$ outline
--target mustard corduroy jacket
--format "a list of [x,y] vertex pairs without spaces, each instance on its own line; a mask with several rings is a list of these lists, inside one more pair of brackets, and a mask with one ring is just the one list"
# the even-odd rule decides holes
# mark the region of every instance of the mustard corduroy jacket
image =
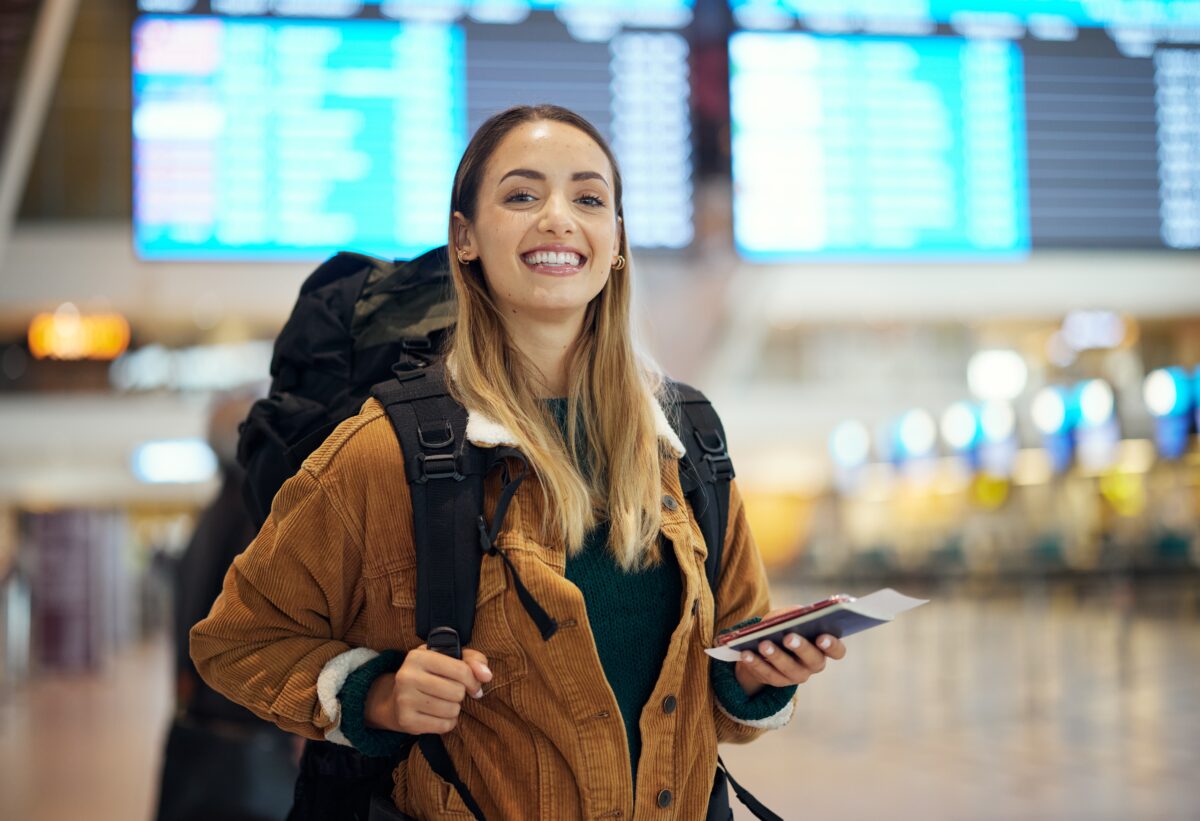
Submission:
[[[706,545],[681,492],[677,459],[685,450],[656,405],[659,435],[676,458],[662,460],[662,534],[674,548],[683,578],[683,600],[660,676],[640,719],[642,747],[635,801],[626,736],[618,706],[600,663],[580,590],[565,578],[565,549],[540,537],[542,495],[533,476],[518,489],[497,542],[535,598],[561,627],[545,641],[519,602],[500,556],[483,556],[472,647],[484,653],[494,674],[482,699],[465,698],[458,726],[443,739],[460,775],[489,819],[703,819],[713,779],[718,741],[745,742],[791,719],[792,703],[767,720],[748,722],[732,718],[713,697],[706,649],[717,632],[769,609],[766,577],[735,485],[731,491],[729,519],[717,592],[718,613],[704,572]],[[381,404],[370,399],[359,415],[344,422],[281,489],[257,538],[233,564],[209,616],[191,631],[191,653],[202,676],[214,688],[284,729],[309,738],[349,743],[340,731],[339,691],[349,674],[385,649],[407,651],[423,643],[415,632],[415,560],[411,505],[400,447]],[[400,809],[421,819],[471,817],[456,791],[434,774],[416,747],[395,772],[394,800]],[[511,435],[481,414],[470,413],[466,438],[483,447],[513,444]],[[500,487],[495,475],[485,484],[485,510],[490,519]]]

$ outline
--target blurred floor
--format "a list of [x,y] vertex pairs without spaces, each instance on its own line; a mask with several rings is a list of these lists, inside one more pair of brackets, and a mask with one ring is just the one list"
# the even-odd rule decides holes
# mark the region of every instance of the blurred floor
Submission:
[[[802,687],[798,711],[790,726],[745,748],[723,748],[723,757],[734,773],[784,818],[837,819],[1200,819],[1200,623],[1197,618],[1200,586],[1193,577],[1136,585],[1112,580],[1087,585],[1030,583],[1019,594],[982,599],[963,593],[905,590],[934,600],[890,625],[847,639],[848,656]],[[775,589],[777,603],[807,601],[833,591]]]
[[[725,747],[722,754],[736,776],[786,819],[1200,819],[1200,629],[1197,619],[1200,585],[1192,579],[1147,584],[1104,582],[1087,586],[1035,583],[1010,596],[907,590],[934,598],[932,603],[882,628],[848,639],[849,656],[802,688],[799,711],[790,726],[747,747]],[[154,643],[126,651],[98,677],[46,677],[0,704],[0,819],[135,821],[148,817],[157,780],[159,748],[170,708],[167,647]],[[832,591],[776,588],[778,603],[805,601]]]
[[170,683],[171,655],[165,639],[124,649],[98,674],[45,675],[0,701],[0,819],[19,821],[138,821],[149,818],[157,795],[160,753],[172,707]]

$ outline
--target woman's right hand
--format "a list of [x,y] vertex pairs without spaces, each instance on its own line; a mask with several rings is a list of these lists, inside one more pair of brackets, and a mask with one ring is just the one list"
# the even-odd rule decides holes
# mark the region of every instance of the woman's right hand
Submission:
[[467,694],[479,699],[483,696],[482,685],[493,679],[484,654],[472,649],[464,649],[462,661],[430,650],[424,644],[406,654],[403,664],[394,674],[380,675],[369,687],[365,707],[365,722],[368,727],[412,734],[441,734],[451,731],[457,724],[462,701]]

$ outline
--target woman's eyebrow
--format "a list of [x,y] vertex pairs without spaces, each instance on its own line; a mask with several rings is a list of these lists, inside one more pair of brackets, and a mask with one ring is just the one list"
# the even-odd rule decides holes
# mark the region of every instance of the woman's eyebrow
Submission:
[[[518,168],[509,171],[500,179],[499,183],[503,183],[507,178],[515,176],[522,177],[542,181],[546,181],[546,175],[541,172],[535,170],[523,168]],[[593,179],[598,180],[608,187],[608,182],[600,173],[593,171],[580,171],[575,173],[571,176],[572,181],[579,181]]]

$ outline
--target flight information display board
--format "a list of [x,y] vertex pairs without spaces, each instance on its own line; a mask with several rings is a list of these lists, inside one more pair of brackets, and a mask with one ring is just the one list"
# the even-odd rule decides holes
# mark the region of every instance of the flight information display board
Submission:
[[691,0],[643,3],[556,3],[332,2],[328,0],[141,0],[133,32],[134,250],[143,259],[315,259],[343,249],[405,259],[445,242],[452,175],[470,134],[491,114],[516,103],[553,102],[575,109],[597,125],[611,142],[626,180],[624,206],[631,244],[641,247],[682,248],[692,242],[692,174],[687,42],[679,32],[691,19]]
[[742,248],[760,257],[806,253],[886,255],[917,249],[926,254],[959,254],[979,249],[997,253],[1016,253],[1028,248],[1028,218],[1024,208],[1025,170],[1019,102],[1022,96],[1019,57],[1011,43],[976,43],[961,39],[826,38],[800,34],[741,33],[731,43],[734,130],[735,234]]
[[1200,248],[1200,2],[1101,3],[1042,0],[886,3],[863,0],[841,4],[832,16],[829,3],[734,1],[734,18],[743,28],[730,39],[730,54],[735,242],[748,259],[1011,257],[1039,248]]

